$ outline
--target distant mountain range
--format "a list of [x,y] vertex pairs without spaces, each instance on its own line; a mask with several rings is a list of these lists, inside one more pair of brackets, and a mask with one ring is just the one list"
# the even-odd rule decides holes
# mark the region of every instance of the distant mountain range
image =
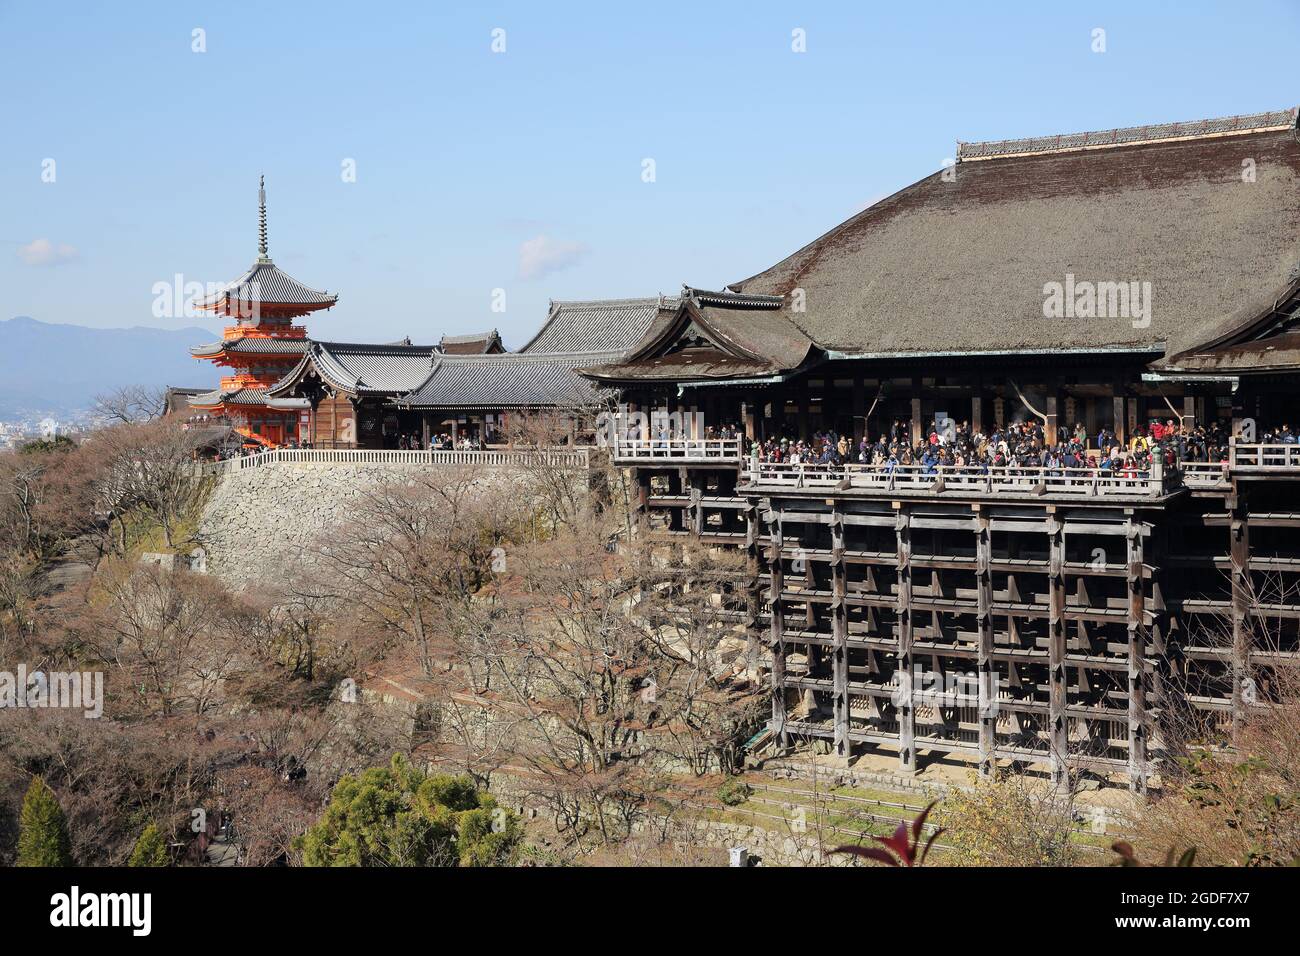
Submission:
[[197,361],[189,355],[189,347],[213,341],[218,334],[196,326],[171,330],[142,327],[106,329],[42,322],[24,315],[0,323],[0,419],[9,421],[54,416],[71,416],[92,407],[95,397],[126,385],[166,386],[170,385],[215,387],[220,373],[211,363]]

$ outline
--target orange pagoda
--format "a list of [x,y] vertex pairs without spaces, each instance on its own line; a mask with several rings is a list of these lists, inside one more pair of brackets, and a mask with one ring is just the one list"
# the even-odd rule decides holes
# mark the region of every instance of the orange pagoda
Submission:
[[225,420],[246,438],[270,447],[283,445],[305,434],[310,408],[304,399],[271,399],[265,391],[299,362],[309,345],[305,326],[293,324],[293,320],[335,305],[339,296],[307,288],[277,268],[268,254],[266,201],[263,176],[259,184],[259,234],[258,257],[249,270],[221,291],[196,303],[199,308],[235,320],[224,329],[222,340],[190,349],[195,358],[211,361],[230,370],[217,389],[191,397],[190,404],[195,410]]

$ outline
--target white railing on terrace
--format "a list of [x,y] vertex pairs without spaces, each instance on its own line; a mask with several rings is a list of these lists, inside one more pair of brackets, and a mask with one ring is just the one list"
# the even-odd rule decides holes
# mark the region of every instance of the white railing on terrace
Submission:
[[842,465],[757,462],[751,459],[742,476],[750,484],[810,488],[847,487],[882,491],[953,492],[979,494],[1050,494],[1089,497],[1120,496],[1158,496],[1165,491],[1160,465],[1151,470],[1117,470],[1004,466],[1000,467],[899,465],[893,467],[855,464]]
[[548,465],[552,467],[585,468],[590,464],[591,448],[515,449],[489,450],[379,450],[357,449],[279,449],[203,464],[206,473],[222,473],[282,463],[325,464],[376,464],[490,466]]
[[1234,439],[1230,445],[1230,465],[1233,470],[1250,471],[1271,471],[1300,470],[1300,444],[1294,443],[1260,444],[1251,444],[1239,443]]
[[656,461],[671,460],[678,461],[739,462],[742,454],[742,439],[698,439],[680,438],[658,439],[654,438],[642,439],[617,438],[610,446],[615,461]]
[[1229,474],[1230,463],[1226,462],[1183,462],[1179,467],[1183,484],[1191,489],[1213,488],[1227,481]]

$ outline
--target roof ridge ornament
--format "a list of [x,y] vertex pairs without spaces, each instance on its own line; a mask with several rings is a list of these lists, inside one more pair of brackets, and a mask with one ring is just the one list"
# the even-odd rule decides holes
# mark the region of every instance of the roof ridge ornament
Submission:
[[957,162],[982,160],[1040,154],[1052,154],[1112,148],[1136,144],[1239,135],[1258,132],[1296,128],[1300,118],[1300,108],[1205,119],[1191,122],[1163,123],[1095,131],[1004,140],[971,142],[958,141]]
[[271,262],[268,253],[267,217],[266,206],[266,194],[264,186],[264,174],[259,177],[259,189],[258,193],[259,203],[259,243],[258,248],[260,262]]

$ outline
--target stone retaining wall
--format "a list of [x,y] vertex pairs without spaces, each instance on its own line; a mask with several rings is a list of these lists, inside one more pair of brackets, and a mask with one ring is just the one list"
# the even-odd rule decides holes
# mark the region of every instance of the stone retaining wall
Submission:
[[[238,586],[262,580],[282,581],[300,571],[311,572],[320,563],[319,547],[328,545],[324,535],[344,533],[368,494],[388,483],[413,480],[417,473],[426,478],[431,469],[452,475],[453,466],[333,463],[277,463],[261,467],[235,470],[216,478],[200,524],[198,540],[206,552],[209,571]],[[482,467],[480,480],[485,494],[509,495],[516,487],[522,475],[511,469]]]

